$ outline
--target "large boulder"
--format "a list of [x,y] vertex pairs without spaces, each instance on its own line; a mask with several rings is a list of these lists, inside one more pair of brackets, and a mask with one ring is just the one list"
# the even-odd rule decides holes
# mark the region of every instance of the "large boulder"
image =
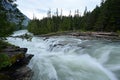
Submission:
[[27,48],[21,48],[13,46],[7,46],[7,48],[6,48],[0,52],[3,53],[9,56],[9,57],[11,64],[13,64],[19,61],[24,58],[25,58],[25,55],[27,51]]
[[27,66],[27,65],[32,57],[34,56],[30,54],[26,54],[27,50],[27,48],[22,48],[11,45],[9,46],[8,46],[0,52],[1,55],[1,53],[7,55],[9,57],[10,65],[9,65],[6,67],[1,69],[0,72],[0,80],[30,80],[31,77],[33,73],[31,69],[28,67]]

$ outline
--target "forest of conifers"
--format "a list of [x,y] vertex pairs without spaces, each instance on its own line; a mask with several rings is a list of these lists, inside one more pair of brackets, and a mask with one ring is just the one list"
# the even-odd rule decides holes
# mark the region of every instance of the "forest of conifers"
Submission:
[[48,11],[48,17],[44,18],[41,20],[35,18],[32,20],[30,22],[28,26],[28,30],[33,33],[37,35],[38,34],[44,34],[53,32],[64,31],[71,31],[75,30],[74,31],[78,30],[83,31],[98,31],[115,32],[120,31],[120,0],[102,0],[101,4],[99,5],[101,6],[96,6],[96,8],[92,11],[87,11],[87,7],[85,10],[83,16],[79,15],[79,10],[76,10],[74,16],[70,15],[68,16],[58,15],[58,10],[56,10],[56,15],[52,15],[51,17],[51,11]]

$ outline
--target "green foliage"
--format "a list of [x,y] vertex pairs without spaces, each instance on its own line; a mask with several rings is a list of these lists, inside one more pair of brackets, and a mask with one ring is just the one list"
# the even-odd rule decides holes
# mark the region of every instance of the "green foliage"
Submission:
[[76,17],[68,16],[70,17],[62,16],[62,18],[59,16],[54,16],[51,18],[45,18],[41,20],[35,19],[31,20],[28,25],[28,29],[30,33],[31,32],[35,34],[36,35],[41,34],[45,34],[54,32],[63,31],[75,30],[80,29],[80,23],[79,22],[81,18],[80,17]]
[[0,12],[0,37],[5,37],[11,34],[15,29],[15,24],[13,23],[11,23],[7,21],[6,12],[4,11],[2,12]]
[[120,0],[114,0],[116,1],[112,0],[107,0],[103,3],[102,4],[100,8],[100,13],[97,21],[95,27],[96,25],[96,29],[102,31],[115,31],[120,30],[120,8],[119,3],[120,5]]
[[4,53],[0,53],[0,69],[4,67],[9,66],[11,64],[9,59],[8,55],[7,55]]
[[[14,17],[18,18],[19,17],[21,21],[19,24],[19,26],[16,25],[16,24],[9,21],[8,20],[8,16],[7,15],[12,13],[14,12],[10,9],[11,10],[6,10],[2,4],[2,2],[3,0],[0,0],[0,37],[4,37],[8,36],[13,33],[13,31],[23,28],[22,27],[21,25],[24,18],[23,16],[19,16],[19,15],[14,16],[10,15],[9,17],[13,18]],[[11,6],[14,8],[16,8],[17,4],[13,2],[17,1],[15,0],[9,0],[6,2],[8,2],[13,5]],[[20,12],[17,8],[14,13],[23,14],[21,13]],[[4,0],[5,1],[7,0]],[[16,28],[16,26],[17,26],[17,27]]]
[[[119,30],[120,30],[120,8],[119,3],[120,5],[120,0],[102,0],[101,5],[100,7],[96,6],[96,7],[92,12],[88,12],[87,10],[87,6],[85,9],[84,14],[83,16],[79,16],[79,12],[78,9],[73,17],[71,16],[65,16],[53,15],[52,17],[48,17],[41,20],[35,19],[31,20],[29,24],[28,29],[29,31],[35,34],[44,34],[53,32],[64,31],[81,30],[86,31],[104,31],[115,32]],[[50,13],[49,15],[51,15]]]

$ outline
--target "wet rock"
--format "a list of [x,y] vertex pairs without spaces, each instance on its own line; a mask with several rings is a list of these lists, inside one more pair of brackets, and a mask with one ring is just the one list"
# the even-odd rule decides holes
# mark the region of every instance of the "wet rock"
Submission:
[[24,40],[25,38],[27,41],[31,41],[33,37],[31,34],[26,34],[28,33],[22,35],[16,36],[10,36],[8,37],[16,38],[20,38]]
[[[0,72],[0,80],[30,80],[31,77],[33,73],[29,67],[27,67],[27,65],[32,57],[34,56],[30,54],[26,54],[27,50],[27,48],[22,48],[14,46],[10,45],[12,46],[7,46],[5,49],[0,52],[1,53],[3,53],[9,56],[9,59],[11,63],[11,65],[1,69]],[[6,75],[6,79],[5,77]]]
[[27,66],[27,65],[32,57],[34,56],[30,54],[26,54],[25,58],[21,59],[18,63],[17,61],[12,67],[11,65],[11,71],[13,71],[13,73],[12,74],[8,74],[13,78],[15,79],[13,80],[30,80],[33,74],[32,70],[28,67]]
[[49,37],[46,37],[42,40],[46,41],[45,40],[49,39]]
[[8,46],[7,45],[7,48],[6,48],[0,52],[6,54],[9,56],[9,57],[12,64],[13,64],[18,61],[24,58],[27,51],[27,48],[22,48],[11,46],[12,47]]
[[24,66],[16,70],[16,72],[11,76],[13,76],[15,80],[30,80],[32,75],[33,75],[33,73],[31,69],[28,67]]
[[31,59],[34,55],[30,54],[26,54],[24,60],[24,61],[27,65]]

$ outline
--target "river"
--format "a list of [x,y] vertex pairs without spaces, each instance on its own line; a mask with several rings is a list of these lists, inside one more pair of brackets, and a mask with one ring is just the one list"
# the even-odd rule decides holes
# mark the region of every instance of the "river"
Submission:
[[[24,40],[19,38],[13,38],[9,37],[7,38],[8,40],[7,41],[15,45],[22,47],[28,48],[27,54],[34,54],[34,56],[31,60],[28,66],[34,71],[34,76],[33,74],[32,80],[120,80],[120,42],[107,41],[97,40],[82,40],[72,36],[53,36],[48,38],[42,37],[36,37],[34,36],[31,41]],[[13,36],[20,35],[28,32],[26,31],[28,30],[20,30],[22,31],[18,31],[14,32]]]

